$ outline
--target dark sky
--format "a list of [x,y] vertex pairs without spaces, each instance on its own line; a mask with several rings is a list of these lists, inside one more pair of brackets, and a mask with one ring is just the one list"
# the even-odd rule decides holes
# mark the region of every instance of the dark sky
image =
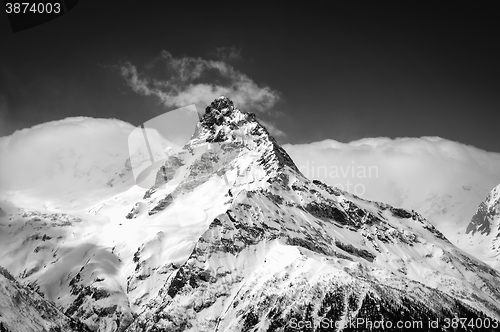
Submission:
[[251,78],[257,84],[279,91],[280,99],[267,114],[259,115],[286,133],[280,142],[305,143],[329,138],[345,142],[366,137],[403,137],[438,136],[468,144],[490,151],[500,152],[500,28],[499,11],[488,3],[473,1],[378,1],[309,1],[301,5],[288,2],[195,2],[148,0],[82,0],[73,10],[59,18],[40,26],[13,34],[5,13],[0,14],[0,106],[1,136],[10,134],[18,129],[71,116],[118,118],[136,125],[168,110],[155,98],[134,93],[120,74],[118,66],[128,61],[141,69],[166,50],[176,57],[196,57],[215,60],[217,47],[238,49],[241,57],[227,60],[235,69]]

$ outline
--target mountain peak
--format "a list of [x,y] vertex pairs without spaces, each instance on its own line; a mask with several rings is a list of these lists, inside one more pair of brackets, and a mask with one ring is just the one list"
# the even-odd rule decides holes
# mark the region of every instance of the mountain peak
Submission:
[[219,96],[221,97],[216,98],[210,105],[206,107],[205,112],[205,114],[209,114],[213,111],[221,111],[225,109],[227,109],[231,111],[234,109],[234,105],[232,101],[228,98],[224,96]]
[[225,145],[225,150],[231,149],[235,151],[244,148],[255,153],[260,154],[255,160],[263,164],[269,174],[271,168],[275,170],[287,166],[298,174],[301,174],[294,162],[287,153],[277,142],[264,126],[259,123],[254,113],[240,111],[229,98],[222,96],[213,101],[210,105],[206,107],[205,112],[198,124],[191,140],[188,144],[188,149],[190,149],[207,144]]
[[[233,102],[228,97],[221,96],[213,101],[210,105],[207,106],[195,133],[195,137],[200,134],[201,129],[207,130],[209,135],[204,139],[209,142],[218,142],[227,141],[229,137],[235,135],[228,135],[229,132],[237,130],[248,124],[257,123],[255,115],[252,113],[242,112],[234,106]],[[244,132],[241,132],[239,136],[249,134],[248,130]]]
[[[192,186],[196,183],[200,183],[200,176],[204,178],[212,174],[231,178],[233,176],[225,174],[236,168],[238,174],[246,174],[254,180],[264,183],[272,178],[286,176],[282,173],[286,169],[290,170],[297,176],[303,176],[288,154],[257,120],[255,114],[240,111],[229,98],[222,96],[213,101],[206,109],[205,113],[198,123],[191,139],[180,152],[168,158],[165,163],[158,171],[156,175],[155,185],[146,192],[145,197],[148,197],[164,184],[170,181],[191,158],[199,159],[196,165],[186,173],[186,177],[183,181],[184,185]],[[199,168],[206,170],[200,173]]]

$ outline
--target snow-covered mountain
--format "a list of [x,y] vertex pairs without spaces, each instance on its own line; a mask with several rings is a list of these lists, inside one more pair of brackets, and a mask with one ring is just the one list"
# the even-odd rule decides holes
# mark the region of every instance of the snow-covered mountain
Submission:
[[[198,124],[191,140],[178,153],[171,155],[157,173],[155,185],[147,191],[122,180],[121,185],[108,188],[110,192],[79,202],[74,196],[66,195],[61,199],[76,199],[75,204],[47,204],[41,196],[36,200],[32,193],[5,192],[6,201],[0,203],[6,214],[0,220],[0,262],[17,280],[55,304],[66,316],[79,321],[96,331],[293,331],[298,324],[309,331],[333,331],[335,326],[341,331],[370,330],[365,326],[348,325],[358,319],[377,321],[426,321],[457,317],[482,320],[493,326],[500,318],[500,273],[451,244],[442,233],[418,213],[361,198],[318,181],[311,181],[302,174],[289,156],[251,113],[240,112],[227,98],[220,97],[211,104]],[[468,325],[467,330],[483,331],[474,323]],[[121,179],[131,176],[126,167]]]
[[491,191],[487,197],[479,206],[476,212],[472,218],[466,230],[466,235],[463,240],[466,247],[467,251],[499,270],[500,270],[500,184]]

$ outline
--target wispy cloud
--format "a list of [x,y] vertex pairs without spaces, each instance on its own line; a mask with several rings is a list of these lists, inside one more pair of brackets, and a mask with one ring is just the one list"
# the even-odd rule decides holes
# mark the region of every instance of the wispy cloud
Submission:
[[163,63],[165,67],[159,69],[164,71],[169,75],[168,79],[157,79],[140,72],[134,64],[127,62],[120,66],[121,74],[133,91],[146,96],[153,96],[159,99],[162,104],[168,107],[181,107],[194,103],[202,111],[211,101],[222,95],[232,98],[236,105],[241,105],[245,111],[264,112],[270,111],[279,98],[279,93],[267,86],[259,85],[246,75],[237,70],[226,62],[221,60],[209,60],[193,57],[183,57],[177,58],[167,51],[162,51],[158,61],[154,61],[150,66],[156,67]]

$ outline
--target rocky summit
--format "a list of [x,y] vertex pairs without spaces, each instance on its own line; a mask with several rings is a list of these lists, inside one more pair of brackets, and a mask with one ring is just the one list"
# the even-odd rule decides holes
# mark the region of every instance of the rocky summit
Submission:
[[[484,326],[495,326],[500,318],[500,273],[488,265],[455,247],[433,224],[416,212],[364,199],[304,176],[286,153],[253,114],[240,111],[228,98],[222,97],[213,101],[206,109],[191,140],[177,153],[170,156],[158,170],[155,185],[145,192],[135,187],[127,187],[82,209],[67,209],[64,214],[32,210],[6,213],[0,231],[9,237],[0,244],[3,255],[0,261],[13,278],[0,278],[0,282],[14,283],[37,294],[59,311],[61,329],[74,321],[93,331],[364,331],[387,330],[420,329],[427,330],[432,322],[445,322],[457,317],[467,319],[465,329],[451,328],[447,330],[484,331]],[[13,320],[2,313],[0,320],[7,331],[15,331]],[[2,310],[16,311],[14,305]]]

